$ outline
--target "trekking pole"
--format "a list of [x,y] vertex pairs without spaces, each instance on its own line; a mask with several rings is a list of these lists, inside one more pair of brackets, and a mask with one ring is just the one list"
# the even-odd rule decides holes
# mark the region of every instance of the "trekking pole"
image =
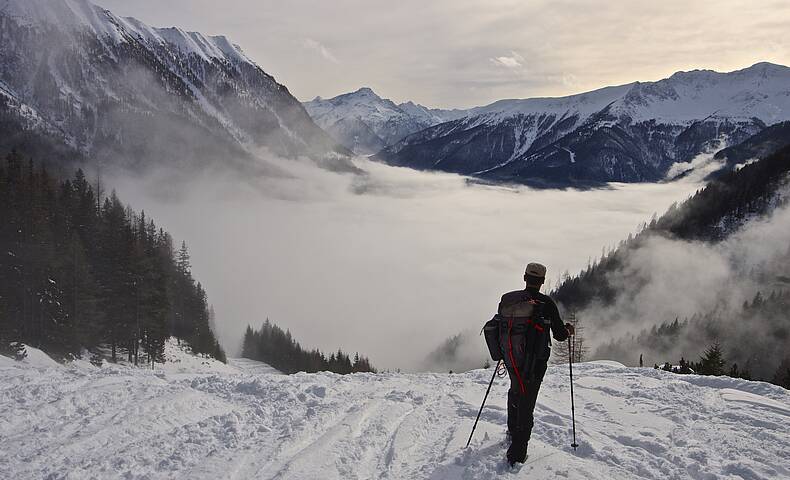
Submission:
[[569,335],[568,340],[569,358],[570,380],[571,403],[572,411],[572,420],[573,438],[573,442],[571,445],[575,451],[578,446],[576,439],[575,416],[574,396],[573,389],[573,373],[572,369],[573,357],[573,350],[571,346],[571,338]]
[[471,440],[477,425],[483,409],[493,383],[499,369],[499,367],[502,361],[500,360],[495,367],[492,377],[487,389],[482,403],[468,440],[465,448],[468,448],[471,442]]

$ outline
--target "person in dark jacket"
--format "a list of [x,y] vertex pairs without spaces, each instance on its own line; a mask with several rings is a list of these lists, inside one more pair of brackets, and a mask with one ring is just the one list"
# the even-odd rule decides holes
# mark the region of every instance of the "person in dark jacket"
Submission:
[[527,265],[524,277],[526,288],[504,294],[499,304],[498,311],[502,327],[500,331],[500,343],[510,379],[510,387],[508,393],[508,414],[507,423],[511,444],[507,452],[507,459],[510,464],[522,463],[526,460],[527,448],[534,422],[533,415],[539,389],[546,370],[551,348],[549,329],[557,341],[562,342],[575,333],[572,324],[563,324],[557,307],[553,300],[539,291],[545,281],[546,267],[538,263],[531,263]]

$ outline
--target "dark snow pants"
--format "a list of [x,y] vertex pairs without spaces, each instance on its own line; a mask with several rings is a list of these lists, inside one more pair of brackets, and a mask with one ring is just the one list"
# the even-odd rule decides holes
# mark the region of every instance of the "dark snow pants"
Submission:
[[529,441],[534,423],[533,411],[535,407],[539,389],[547,368],[547,363],[541,362],[536,362],[533,372],[525,378],[522,377],[525,393],[523,395],[518,377],[512,369],[508,368],[511,383],[508,393],[508,416],[507,421],[508,429],[514,442],[521,442],[525,443]]

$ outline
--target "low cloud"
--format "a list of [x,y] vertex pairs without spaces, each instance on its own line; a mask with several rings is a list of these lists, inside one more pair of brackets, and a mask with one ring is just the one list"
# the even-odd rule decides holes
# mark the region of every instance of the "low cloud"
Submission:
[[723,159],[715,159],[714,153],[727,146],[727,137],[720,137],[708,145],[705,152],[699,154],[687,162],[677,162],[671,165],[666,175],[666,179],[673,179],[681,175],[694,174],[700,178],[704,178],[710,174],[720,170],[727,162]]
[[[453,174],[421,172],[374,163],[362,158],[354,160],[366,175],[335,174],[315,167],[312,162],[266,158],[267,162],[288,175],[241,178],[235,174],[211,172],[173,183],[173,176],[160,172],[145,178],[120,177],[109,180],[124,200],[141,209],[190,247],[194,274],[203,284],[216,311],[221,341],[234,356],[247,323],[258,327],[267,317],[293,333],[305,347],[364,353],[380,368],[420,369],[425,356],[447,338],[463,330],[477,331],[491,317],[502,293],[522,287],[523,266],[531,260],[549,265],[549,282],[556,282],[566,270],[575,272],[601,253],[601,247],[615,244],[653,214],[694,192],[700,184],[688,180],[658,185],[613,185],[610,189],[587,191],[535,190],[477,185]],[[469,349],[470,357],[482,348],[482,343]],[[163,190],[181,192],[177,195],[156,195]]]
[[489,59],[497,66],[504,67],[510,69],[519,69],[523,67],[524,58],[516,52],[511,52],[510,56],[500,56]]
[[[596,347],[614,340],[624,340],[627,349],[636,344],[633,335],[659,324],[692,318],[696,315],[713,314],[719,338],[730,346],[744,345],[758,338],[764,339],[761,347],[767,351],[778,341],[769,318],[753,318],[745,325],[743,304],[753,300],[758,292],[764,296],[787,289],[785,280],[790,274],[790,246],[788,240],[790,229],[790,206],[779,200],[789,196],[785,187],[774,202],[779,206],[766,218],[755,218],[725,240],[714,245],[706,242],[678,240],[656,235],[648,238],[628,255],[620,268],[608,274],[608,280],[618,294],[609,304],[592,303],[577,314],[587,326],[589,346]],[[668,348],[643,345],[646,365],[679,360],[681,355],[694,360],[707,346],[699,324],[695,324],[692,331],[686,332]],[[773,362],[773,368],[782,358],[778,357],[756,363],[768,369],[757,373],[769,375],[774,371],[766,366]],[[634,350],[632,359],[617,358],[631,364],[636,362],[640,352]],[[608,347],[600,353],[607,355],[614,351]]]
[[579,79],[576,75],[570,74],[564,74],[561,78],[561,84],[569,88],[578,89],[580,85]]
[[325,46],[319,42],[310,38],[308,38],[303,40],[303,46],[307,49],[311,50],[318,53],[322,57],[326,60],[336,64],[340,63],[333,53]]

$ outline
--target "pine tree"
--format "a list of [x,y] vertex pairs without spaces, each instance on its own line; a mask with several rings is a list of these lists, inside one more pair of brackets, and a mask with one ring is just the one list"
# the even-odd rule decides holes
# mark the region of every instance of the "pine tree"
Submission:
[[770,382],[783,387],[790,390],[790,357],[786,357],[780,364],[776,372]]
[[700,359],[700,363],[698,373],[704,375],[723,375],[725,363],[724,356],[719,341],[713,343],[703,354]]
[[185,241],[182,241],[181,247],[177,255],[177,259],[176,263],[178,270],[182,275],[187,276],[191,275],[191,268],[190,257],[187,246]]
[[61,274],[63,288],[71,298],[67,307],[76,341],[79,345],[96,345],[102,339],[99,333],[102,326],[102,320],[98,306],[98,300],[95,293],[97,286],[89,261],[88,254],[78,234],[74,231],[67,246],[69,251],[64,253]]
[[216,316],[215,310],[213,305],[209,305],[208,315],[209,327],[211,331],[215,334],[217,333]]
[[223,363],[227,363],[227,360],[226,355],[224,351],[217,340],[215,342],[213,354],[212,356],[216,359]]
[[[149,362],[161,361],[166,339],[172,332],[195,342],[208,355],[224,355],[210,327],[206,291],[192,279],[185,246],[179,259],[174,258],[171,237],[143,213],[139,215],[122,203],[114,191],[109,197],[96,195],[80,169],[72,179],[58,183],[43,167],[38,169],[12,151],[0,167],[0,280],[0,349],[21,353],[21,342],[40,347],[56,358],[69,358],[80,354],[83,348],[92,352],[92,360],[99,364],[98,347],[109,346],[113,360],[125,352],[129,361],[139,362],[141,349]],[[173,327],[174,312],[182,314],[178,330]],[[179,268],[188,273],[179,275]]]
[[260,355],[256,347],[255,334],[250,325],[248,325],[243,338],[242,347],[242,352],[241,354],[243,358],[247,358],[254,359],[259,358]]
[[569,313],[567,322],[574,326],[575,334],[570,339],[570,352],[567,340],[564,345],[557,345],[554,349],[554,362],[560,364],[568,363],[570,358],[575,363],[583,362],[587,355],[587,349],[584,336],[584,326],[574,310]]

